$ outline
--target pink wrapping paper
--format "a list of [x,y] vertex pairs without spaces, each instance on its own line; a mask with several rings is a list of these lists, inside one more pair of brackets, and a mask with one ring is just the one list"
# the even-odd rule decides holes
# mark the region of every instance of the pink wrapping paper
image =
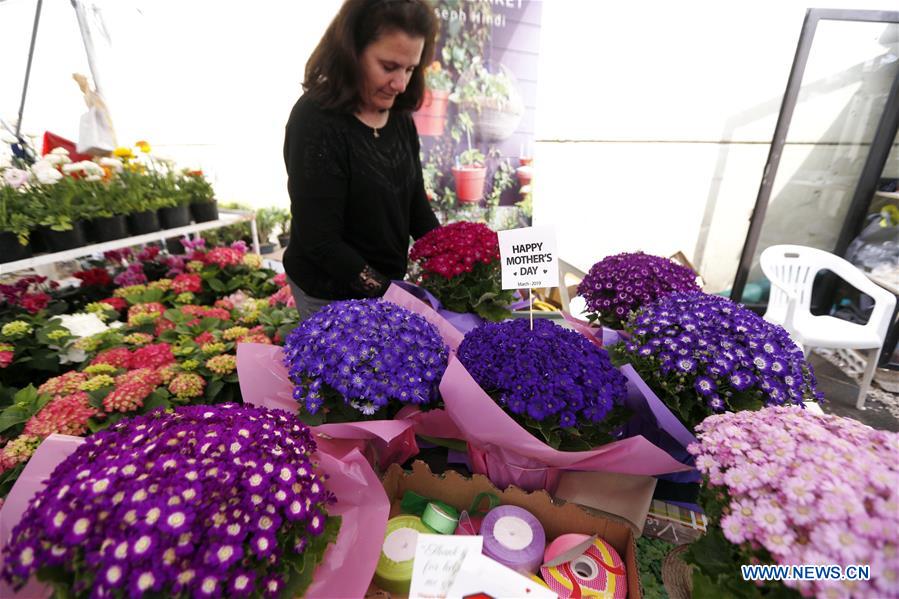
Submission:
[[[343,455],[356,448],[379,468],[385,468],[393,463],[402,463],[419,452],[415,437],[415,420],[379,420],[353,423],[331,423],[310,427],[322,447],[333,455]],[[294,386],[282,362],[282,348],[270,345],[240,343],[237,348],[237,370],[244,403],[296,413],[298,405],[292,396]]]
[[691,470],[641,436],[637,436],[610,443],[590,451],[566,452],[553,449],[533,436],[500,408],[478,385],[458,359],[452,357],[440,387],[450,417],[454,420],[468,442],[473,469],[478,473],[487,475],[500,489],[512,484],[527,490],[545,489],[552,493],[558,483],[558,477],[561,470],[601,471],[640,475],[654,475]]
[[586,321],[577,318],[565,311],[562,311],[562,315],[565,321],[571,324],[572,328],[586,337],[586,338],[599,347],[607,347],[616,343],[623,338],[624,332],[600,326],[595,326]]
[[[378,478],[364,457],[356,450],[339,458],[320,451],[314,457],[327,480],[326,485],[338,498],[338,502],[330,508],[329,513],[343,517],[337,541],[329,547],[322,562],[316,570],[313,582],[305,596],[326,598],[343,597],[363,597],[370,583],[379,557],[389,514],[390,504]],[[14,486],[0,512],[0,552],[9,541],[13,529],[21,519],[31,500],[45,485],[54,468],[73,452],[84,442],[84,438],[53,434],[47,438],[38,448]],[[0,581],[0,597],[23,599],[42,598],[51,596],[51,588],[32,579],[18,594],[4,583]]]

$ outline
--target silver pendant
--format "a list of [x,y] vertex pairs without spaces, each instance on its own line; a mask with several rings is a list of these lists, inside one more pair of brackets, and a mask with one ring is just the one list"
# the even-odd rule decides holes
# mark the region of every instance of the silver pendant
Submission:
[[373,136],[376,138],[380,138],[379,133],[377,128],[373,128]]

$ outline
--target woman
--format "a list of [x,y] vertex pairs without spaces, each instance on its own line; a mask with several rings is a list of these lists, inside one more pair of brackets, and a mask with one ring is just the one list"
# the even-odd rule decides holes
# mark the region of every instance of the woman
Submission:
[[303,87],[305,92],[293,108],[286,129],[284,155],[287,168],[292,217],[290,241],[282,259],[302,320],[334,300],[382,296],[392,279],[402,279],[406,273],[409,237],[418,238],[439,225],[428,202],[423,184],[418,137],[409,111],[419,108],[424,91],[423,67],[431,61],[437,24],[435,16],[424,0],[346,0],[307,62]]

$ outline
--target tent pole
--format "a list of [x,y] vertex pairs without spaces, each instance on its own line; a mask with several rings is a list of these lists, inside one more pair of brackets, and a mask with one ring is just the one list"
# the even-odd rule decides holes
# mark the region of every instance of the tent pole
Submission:
[[36,38],[42,6],[42,0],[37,0],[35,15],[27,63],[25,76],[16,126],[15,137],[19,140],[21,131],[23,114],[29,82],[35,46]]
[[97,67],[95,61],[95,55],[93,41],[91,35],[90,30],[81,0],[70,0],[75,11],[87,57],[89,67],[93,81],[95,91],[101,96],[103,95]]

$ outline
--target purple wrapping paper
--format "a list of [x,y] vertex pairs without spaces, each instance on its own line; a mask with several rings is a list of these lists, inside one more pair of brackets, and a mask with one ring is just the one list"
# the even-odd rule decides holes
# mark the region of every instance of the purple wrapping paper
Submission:
[[[447,310],[443,308],[442,304],[435,296],[425,289],[410,283],[403,281],[395,280],[391,283],[400,288],[431,307],[441,316],[460,332],[461,332],[463,335],[486,321],[475,313],[460,313]],[[385,299],[392,299],[385,295]]]

